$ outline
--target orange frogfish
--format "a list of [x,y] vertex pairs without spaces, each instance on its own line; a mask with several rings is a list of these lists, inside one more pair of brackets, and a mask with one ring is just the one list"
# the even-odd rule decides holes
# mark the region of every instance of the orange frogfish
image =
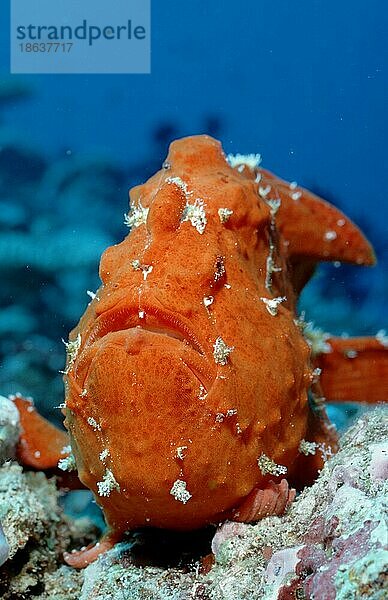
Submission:
[[336,260],[371,266],[375,260],[372,248],[357,227],[337,209],[294,183],[287,183],[260,167],[258,155],[225,157],[219,142],[203,134],[174,141],[161,171],[130,192],[130,211],[124,216],[131,233],[120,243],[105,250],[99,268],[102,284],[67,342],[65,421],[80,481],[92,491],[105,516],[109,531],[96,546],[65,556],[68,563],[80,568],[116,542],[128,530],[145,526],[183,530],[195,529],[227,519],[250,522],[269,514],[280,514],[296,494],[291,486],[310,482],[322,464],[322,456],[336,450],[337,434],[327,419],[323,400],[373,402],[386,399],[387,350],[385,340],[373,338],[341,339],[327,337],[296,317],[296,304],[300,291],[311,276],[317,262]]

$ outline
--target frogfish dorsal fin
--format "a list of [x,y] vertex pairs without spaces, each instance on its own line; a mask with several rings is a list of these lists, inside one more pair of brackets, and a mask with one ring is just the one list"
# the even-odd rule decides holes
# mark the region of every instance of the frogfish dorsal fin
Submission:
[[[277,196],[281,201],[276,217],[276,224],[284,239],[285,249],[291,262],[295,267],[296,271],[300,270],[300,266],[305,260],[307,269],[311,275],[313,263],[324,261],[342,261],[362,265],[372,265],[376,262],[373,248],[357,226],[334,206],[307,190],[296,185],[282,180],[266,170],[260,169],[261,178],[260,185],[262,190],[267,191],[270,187],[272,193],[268,192],[269,197]],[[299,279],[303,279],[302,274],[298,274]]]

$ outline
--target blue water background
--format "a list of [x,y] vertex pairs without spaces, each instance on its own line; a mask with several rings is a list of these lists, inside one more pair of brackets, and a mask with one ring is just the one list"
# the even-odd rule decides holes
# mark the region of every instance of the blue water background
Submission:
[[319,271],[301,300],[308,317],[333,333],[372,334],[386,325],[387,271],[387,88],[387,51],[388,9],[384,0],[341,2],[330,0],[246,0],[242,3],[226,1],[152,1],[152,75],[9,76],[9,17],[5,1],[0,6],[0,195],[0,394],[21,392],[33,395],[46,414],[56,415],[52,407],[62,401],[62,385],[58,370],[64,367],[64,347],[61,341],[75,324],[89,300],[86,291],[98,287],[97,266],[102,249],[126,235],[121,219],[128,203],[127,188],[141,182],[159,168],[172,138],[207,132],[222,140],[226,152],[261,152],[264,165],[286,179],[295,180],[339,206],[362,227],[376,248],[379,264],[375,270],[327,265]]

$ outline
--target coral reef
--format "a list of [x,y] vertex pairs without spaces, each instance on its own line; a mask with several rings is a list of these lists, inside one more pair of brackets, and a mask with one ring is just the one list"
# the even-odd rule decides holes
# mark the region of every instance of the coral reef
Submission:
[[[31,598],[65,600],[137,600],[186,600],[190,598],[200,600],[285,600],[291,598],[330,600],[383,600],[386,592],[386,574],[388,565],[386,500],[388,468],[388,448],[387,444],[388,414],[386,408],[378,408],[364,416],[343,436],[339,453],[327,461],[317,481],[302,492],[284,517],[267,517],[257,524],[224,523],[215,534],[212,543],[215,561],[204,558],[206,544],[201,546],[196,559],[192,554],[186,561],[169,561],[159,533],[140,534],[116,546],[83,571],[78,571],[62,565],[61,553],[66,548],[89,542],[91,537],[90,523],[84,519],[70,525],[59,507],[59,496],[53,480],[48,480],[43,473],[24,472],[15,462],[6,462],[0,469],[0,516],[5,536],[0,531],[0,557],[4,563],[0,570],[0,594],[5,600]],[[141,552],[135,550],[140,542]]]

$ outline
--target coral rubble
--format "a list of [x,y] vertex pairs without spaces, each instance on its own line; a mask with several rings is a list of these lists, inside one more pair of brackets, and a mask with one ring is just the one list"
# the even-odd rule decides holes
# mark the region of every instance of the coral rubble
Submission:
[[33,597],[34,591],[41,589],[44,573],[55,571],[60,556],[69,540],[69,535],[65,533],[65,529],[60,514],[54,480],[48,480],[42,472],[34,473],[23,473],[22,467],[13,462],[7,462],[0,468],[0,518],[8,548],[8,559],[3,565],[0,572],[0,595],[3,599]]

